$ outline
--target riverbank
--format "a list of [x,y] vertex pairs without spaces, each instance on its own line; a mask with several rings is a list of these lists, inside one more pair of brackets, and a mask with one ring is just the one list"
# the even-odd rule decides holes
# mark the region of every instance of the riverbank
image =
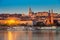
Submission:
[[53,26],[49,27],[51,26],[47,27],[46,26],[44,27],[37,27],[31,26],[33,27],[27,26],[16,26],[12,27],[1,27],[0,30],[20,30],[18,31],[23,30],[25,31],[26,30],[36,31],[34,30],[60,30],[60,27]]

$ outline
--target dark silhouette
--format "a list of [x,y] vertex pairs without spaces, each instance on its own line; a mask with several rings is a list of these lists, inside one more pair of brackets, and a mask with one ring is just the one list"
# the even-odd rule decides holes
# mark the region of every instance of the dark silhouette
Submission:
[[60,26],[60,23],[56,20],[54,20],[54,25],[56,26]]
[[38,22],[37,21],[36,26],[47,26],[42,22]]

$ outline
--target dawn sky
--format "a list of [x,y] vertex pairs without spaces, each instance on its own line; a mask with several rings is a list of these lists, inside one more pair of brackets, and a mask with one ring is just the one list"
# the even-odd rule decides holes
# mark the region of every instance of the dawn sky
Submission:
[[24,13],[22,12],[27,13],[28,12],[28,8],[31,7],[34,12],[43,11],[48,11],[50,9],[54,9],[54,12],[60,13],[60,0],[0,0],[0,13],[8,12],[9,13],[16,13],[14,12],[19,13]]

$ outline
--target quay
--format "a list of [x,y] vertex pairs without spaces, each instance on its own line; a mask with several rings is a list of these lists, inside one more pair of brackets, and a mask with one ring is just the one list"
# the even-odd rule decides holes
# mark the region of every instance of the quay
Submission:
[[35,31],[36,30],[60,30],[60,27],[54,27],[56,26],[50,27],[30,27],[20,26],[22,27],[19,26],[17,27],[4,27],[0,28],[0,30],[25,30],[23,31],[28,30],[34,31],[33,30]]

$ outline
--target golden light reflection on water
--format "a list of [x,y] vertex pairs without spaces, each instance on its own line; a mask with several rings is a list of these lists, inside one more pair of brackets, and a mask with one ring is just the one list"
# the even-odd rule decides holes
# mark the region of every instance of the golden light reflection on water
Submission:
[[[2,38],[0,38],[0,39],[2,39],[2,40],[55,40],[58,37],[56,36],[56,31],[48,31],[47,29],[46,31],[41,31],[36,33],[36,32],[33,33],[32,31],[27,31],[27,32],[26,31],[6,31],[6,32],[2,32],[0,33],[0,37],[2,36]],[[59,37],[58,38],[60,39],[60,33],[58,34]],[[3,35],[4,35],[4,36]],[[3,37],[4,37],[4,38]],[[3,39],[2,38],[3,38]]]
[[[8,31],[7,35],[8,33],[7,37],[8,35],[7,40],[32,40],[32,32],[28,32],[28,34],[25,33],[27,32],[22,31],[18,32],[14,32]],[[5,35],[5,37],[6,37],[6,36]]]
[[12,34],[12,33],[8,31],[8,40],[13,40],[12,37],[13,39]]

